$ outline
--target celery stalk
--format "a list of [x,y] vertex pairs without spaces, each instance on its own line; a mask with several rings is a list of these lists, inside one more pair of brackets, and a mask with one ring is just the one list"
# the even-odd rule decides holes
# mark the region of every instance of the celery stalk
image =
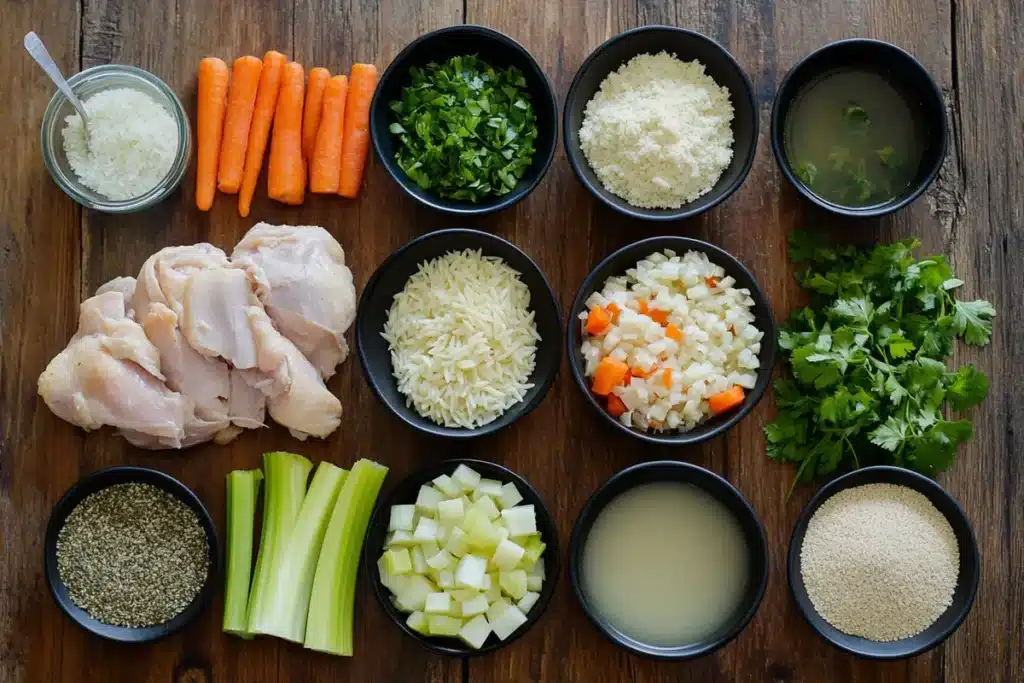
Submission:
[[315,571],[331,513],[348,472],[328,462],[321,462],[317,467],[294,524],[284,535],[283,553],[277,557],[271,566],[266,599],[261,602],[259,610],[250,615],[250,628],[253,633],[275,636],[295,642],[302,642],[305,634],[307,614]]
[[250,632],[256,632],[257,617],[265,613],[266,604],[270,597],[270,583],[273,569],[285,552],[289,535],[295,524],[306,492],[306,482],[313,463],[301,456],[285,452],[272,452],[263,454],[263,471],[265,479],[264,501],[261,538],[249,600],[248,623]]
[[227,558],[224,613],[222,625],[223,631],[244,638],[251,638],[252,634],[248,630],[247,610],[252,569],[254,522],[259,491],[263,475],[261,469],[232,471],[226,476],[227,490]]
[[365,459],[361,459],[354,464],[339,494],[327,529],[314,579],[304,642],[306,648],[350,657],[353,652],[354,593],[359,560],[370,515],[387,471],[386,467]]

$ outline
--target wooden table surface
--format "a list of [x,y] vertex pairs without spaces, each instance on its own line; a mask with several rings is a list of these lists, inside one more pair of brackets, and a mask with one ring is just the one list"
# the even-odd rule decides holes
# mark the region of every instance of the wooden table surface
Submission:
[[[337,681],[458,683],[643,681],[746,682],[1019,683],[1024,680],[1024,491],[1018,402],[1024,389],[1024,343],[1013,340],[1024,293],[1024,270],[1018,261],[1024,239],[1019,173],[1024,163],[1024,3],[1019,0],[279,0],[79,0],[3,0],[0,4],[0,111],[6,124],[0,138],[0,681],[203,682]],[[604,427],[583,401],[564,367],[542,406],[508,430],[463,446],[419,437],[392,417],[373,397],[353,357],[329,384],[346,405],[346,424],[325,442],[300,444],[279,428],[244,435],[229,447],[203,446],[181,454],[138,452],[108,431],[88,435],[53,416],[36,394],[36,377],[76,330],[78,302],[116,274],[135,274],[146,257],[163,246],[208,241],[227,249],[256,221],[324,225],[345,245],[359,287],[382,260],[412,237],[454,224],[482,228],[512,240],[538,261],[566,307],[584,276],[605,254],[642,236],[666,232],[708,239],[735,254],[754,271],[780,319],[801,300],[785,255],[785,233],[798,226],[838,225],[863,239],[920,236],[927,249],[946,253],[966,285],[965,295],[987,297],[1000,312],[990,348],[958,348],[954,362],[974,362],[992,377],[989,400],[974,413],[976,436],[941,481],[966,508],[981,545],[983,576],[973,613],[944,647],[906,662],[863,662],[828,646],[805,624],[789,598],[783,558],[793,524],[813,489],[801,488],[790,503],[783,501],[793,470],[766,459],[761,427],[775,414],[771,395],[731,433],[700,447],[676,450],[645,447]],[[82,475],[98,468],[127,463],[154,466],[177,476],[199,493],[223,529],[225,472],[258,465],[261,451],[292,449],[345,465],[364,455],[391,467],[390,486],[418,465],[449,455],[471,455],[501,462],[529,478],[556,513],[562,547],[587,496],[616,470],[645,459],[679,458],[724,474],[751,501],[766,525],[772,554],[769,590],[753,623],[725,650],[690,663],[657,663],[629,655],[606,642],[582,615],[563,571],[555,598],[538,626],[510,647],[470,663],[430,655],[388,622],[361,580],[358,596],[355,656],[349,660],[317,654],[274,640],[241,641],[221,634],[219,598],[196,624],[164,642],[135,648],[91,638],[60,614],[46,590],[42,572],[42,536],[51,506]],[[479,220],[452,220],[416,206],[373,161],[359,201],[314,197],[295,209],[257,198],[250,221],[238,218],[233,198],[220,197],[208,215],[194,210],[192,173],[175,196],[147,213],[115,218],[82,210],[53,184],[42,164],[38,125],[53,88],[18,46],[25,31],[37,30],[67,73],[111,61],[138,65],[165,79],[194,113],[196,64],[207,54],[227,59],[276,48],[306,65],[346,71],[353,61],[372,61],[384,68],[404,45],[428,30],[463,22],[488,25],[512,35],[535,54],[562,98],[579,64],[601,41],[633,26],[661,23],[696,29],[717,39],[733,53],[752,78],[762,112],[757,162],[739,193],[699,219],[657,227],[628,220],[598,205],[572,175],[561,149],[541,187],[514,209]],[[790,66],[829,40],[864,35],[892,41],[914,53],[933,74],[947,99],[954,139],[943,173],[925,197],[895,217],[878,222],[842,224],[809,208],[784,181],[771,156],[767,130],[772,94]]]

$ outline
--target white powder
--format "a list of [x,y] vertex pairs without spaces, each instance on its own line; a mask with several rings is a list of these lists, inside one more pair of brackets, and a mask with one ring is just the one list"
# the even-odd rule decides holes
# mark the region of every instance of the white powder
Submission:
[[62,133],[65,154],[72,169],[82,184],[111,200],[124,201],[143,195],[158,185],[167,175],[177,154],[179,139],[176,121],[161,104],[145,93],[129,88],[118,88],[97,93],[83,102],[89,119],[89,140],[87,145],[81,117],[76,113],[68,116]]
[[801,571],[807,592],[816,611],[833,626],[845,633],[883,642],[908,638],[926,629],[937,620],[951,603],[959,572],[959,552],[956,538],[948,521],[923,494],[906,487],[889,484],[871,484],[843,490],[830,498],[811,517],[801,549]]
[[604,79],[598,92],[587,105],[579,135],[582,149],[589,163],[606,189],[635,206],[647,208],[678,208],[709,192],[732,160],[733,133],[731,127],[734,114],[728,89],[717,84],[698,61],[684,62],[665,51],[654,55],[638,55]]

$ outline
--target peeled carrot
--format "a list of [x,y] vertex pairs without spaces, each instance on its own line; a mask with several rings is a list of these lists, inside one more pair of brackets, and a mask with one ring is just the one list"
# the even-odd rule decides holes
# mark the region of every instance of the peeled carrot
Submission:
[[641,378],[646,379],[653,375],[657,371],[658,367],[657,364],[653,364],[649,370],[645,371],[641,368],[637,367],[630,368],[629,372],[633,376]]
[[705,278],[705,283],[708,288],[715,288],[720,280],[715,276],[709,276]]
[[606,308],[606,309],[611,316],[612,323],[617,323],[621,312],[621,308],[616,304],[614,302],[610,302]]
[[286,59],[284,55],[275,51],[268,51],[263,58],[263,67],[261,72],[254,110],[250,127],[241,187],[239,191],[239,215],[245,218],[249,215],[252,200],[262,165],[276,108],[282,73]]
[[663,375],[663,383],[666,389],[671,389],[672,386],[673,372],[671,368],[665,368]]
[[345,110],[340,184],[338,194],[350,198],[355,198],[358,194],[361,184],[369,149],[369,115],[371,102],[377,83],[377,70],[373,64],[353,64],[351,72],[349,90]]
[[718,415],[739,406],[743,402],[745,395],[743,388],[735,384],[733,387],[722,392],[713,395],[708,398],[708,404],[713,414]]
[[223,60],[213,57],[201,59],[198,76],[197,140],[197,170],[196,205],[199,210],[208,211],[212,205],[216,188],[218,161],[218,156],[220,151],[229,82],[229,74],[227,65]]
[[627,411],[627,408],[623,401],[616,394],[609,394],[607,398],[607,407],[610,414],[614,417],[618,417]]
[[646,299],[638,299],[638,309],[639,313],[643,314],[647,314],[649,311],[649,305]]
[[651,309],[648,314],[654,321],[662,325],[666,325],[668,321],[669,311],[662,309]]
[[307,83],[302,123],[302,153],[307,162],[312,158],[315,146],[317,134],[321,119],[323,100],[326,86],[331,77],[327,68],[317,67],[310,70]]
[[683,333],[674,323],[670,323],[665,326],[665,332],[666,336],[680,343],[683,339]]
[[629,369],[625,362],[619,361],[609,356],[601,360],[595,374],[592,386],[592,391],[596,394],[606,396],[611,393],[612,388],[621,384]]
[[305,75],[302,65],[291,61],[283,68],[279,93],[274,116],[268,171],[268,196],[284,204],[296,205],[303,202],[306,183],[306,171],[302,153],[302,128]]
[[585,327],[586,332],[591,335],[599,335],[606,331],[611,325],[611,316],[605,309],[600,306],[594,306],[589,311]]
[[217,173],[217,189],[223,193],[236,194],[241,186],[248,140],[262,67],[262,61],[255,56],[243,56],[234,61],[232,70]]
[[340,74],[329,79],[323,97],[322,112],[316,138],[316,142],[310,165],[310,192],[337,194],[340,182],[345,105],[348,89],[348,78]]

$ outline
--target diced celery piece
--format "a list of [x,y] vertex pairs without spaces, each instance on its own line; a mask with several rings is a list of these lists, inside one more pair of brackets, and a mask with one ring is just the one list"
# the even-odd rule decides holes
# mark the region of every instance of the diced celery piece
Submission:
[[500,570],[507,571],[513,570],[522,558],[526,552],[524,548],[513,542],[508,540],[503,540],[498,545],[491,559],[491,564]]
[[517,505],[524,499],[516,487],[514,483],[510,482],[502,485],[500,497],[497,500],[500,507],[504,509],[512,508]]
[[539,592],[542,588],[544,579],[540,576],[528,575],[527,578],[527,587],[529,591]]
[[454,563],[454,556],[450,554],[447,550],[440,550],[434,555],[425,559],[428,566],[437,570],[442,570],[450,568]]
[[485,513],[471,504],[462,520],[456,525],[467,532],[471,531],[474,527],[482,521],[489,521]]
[[513,570],[499,572],[499,582],[503,591],[515,600],[521,599],[527,591],[527,576],[525,570]]
[[227,558],[224,613],[222,625],[223,631],[245,638],[253,637],[248,628],[248,605],[254,543],[254,529],[257,500],[263,476],[261,469],[232,471],[226,476],[227,512]]
[[515,605],[511,605],[501,613],[496,620],[489,620],[493,631],[502,640],[506,640],[516,630],[526,622],[527,618],[519,608]]
[[451,606],[451,596],[446,592],[435,592],[427,595],[425,600],[424,611],[429,614],[447,614]]
[[497,575],[491,574],[486,575],[490,581],[490,585],[485,590],[485,595],[489,603],[493,603],[501,598],[501,587]]
[[493,521],[500,517],[500,512],[497,506],[491,497],[486,495],[478,498],[472,505],[484,513],[488,520]]
[[480,474],[465,464],[459,464],[451,477],[458,483],[462,490],[468,492],[473,490],[479,483],[482,478]]
[[427,569],[426,559],[420,545],[411,549],[412,571],[417,574],[426,574]]
[[468,530],[467,540],[471,549],[475,551],[479,551],[483,554],[490,556],[501,541],[500,529],[486,519],[480,519],[472,528]]
[[417,543],[414,539],[412,533],[408,531],[400,530],[391,533],[386,542],[386,547],[412,547]]
[[396,531],[401,530],[411,532],[415,527],[415,523],[416,505],[396,505],[391,507],[390,514],[389,531]]
[[535,511],[533,505],[528,505],[524,506],[518,506],[506,509],[501,512],[501,516],[509,532],[510,536],[518,536],[536,534],[537,531]]
[[536,603],[539,598],[539,593],[531,591],[527,591],[517,604],[518,607],[524,614],[529,612]]
[[426,485],[420,487],[415,504],[416,509],[422,513],[428,513],[432,515],[436,513],[438,503],[444,499],[442,494],[436,489]]
[[467,554],[461,558],[455,572],[455,582],[457,586],[472,588],[480,590],[483,584],[483,577],[486,572],[486,559],[472,554]]
[[426,615],[422,611],[417,611],[410,614],[406,621],[406,623],[410,628],[418,633],[425,635],[428,635],[428,624]]
[[471,588],[457,588],[451,592],[452,598],[460,602],[470,601],[482,594],[479,590]]
[[438,519],[440,522],[454,525],[461,521],[465,514],[462,500],[458,498],[443,500],[437,504]]
[[405,582],[398,586],[398,590],[396,594],[397,604],[406,612],[420,611],[424,609],[427,596],[432,593],[437,592],[433,583],[423,576],[415,575],[410,575]]
[[493,479],[481,478],[471,495],[474,502],[480,497],[485,495],[494,498],[500,497],[502,488],[501,482]]
[[478,594],[476,597],[462,602],[462,617],[471,617],[476,615],[485,613],[489,607],[489,603],[486,597],[482,594]]
[[467,537],[469,536],[462,528],[454,527],[451,532],[444,547],[449,553],[456,557],[463,557],[469,550]]
[[464,624],[458,633],[458,637],[469,646],[475,649],[480,649],[486,641],[491,631],[490,625],[484,616],[480,614]]
[[461,629],[463,624],[462,619],[444,615],[428,615],[428,630],[430,635],[437,636],[448,636],[453,637],[457,636]]
[[450,570],[446,569],[438,572],[438,576],[437,585],[444,589],[454,588],[454,572]]
[[410,551],[406,548],[394,548],[386,551],[384,556],[388,572],[393,576],[410,573],[413,569]]
[[440,475],[433,480],[433,485],[448,498],[457,498],[461,493],[461,486],[447,475]]
[[437,536],[437,524],[435,520],[427,517],[421,517],[413,534],[413,538],[417,543],[436,542]]
[[486,615],[489,622],[493,623],[500,617],[503,612],[511,606],[511,603],[506,599],[502,597],[492,602],[487,611]]

